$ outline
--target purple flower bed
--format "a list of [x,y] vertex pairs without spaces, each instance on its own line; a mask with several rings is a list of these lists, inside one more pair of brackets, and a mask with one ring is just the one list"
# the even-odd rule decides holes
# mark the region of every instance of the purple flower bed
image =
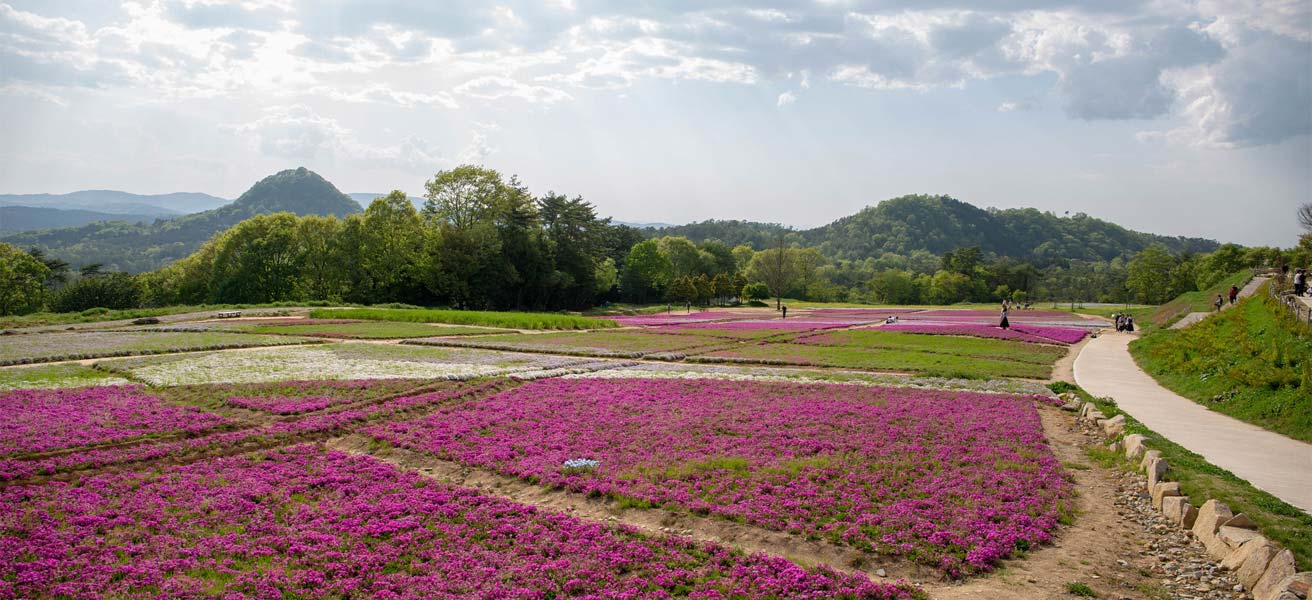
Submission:
[[1016,324],[1006,331],[994,325],[988,325],[968,323],[899,323],[881,326],[879,330],[886,330],[907,333],[934,335],[955,335],[985,338],[1014,340],[1034,343],[1053,344],[1074,344],[1083,339],[1088,333],[1086,329],[1058,327],[1050,327]]
[[[1029,397],[978,393],[816,384],[634,379],[630,380],[545,380],[406,422],[382,424],[363,431],[375,438],[461,462],[587,494],[598,494],[714,515],[927,563],[954,575],[986,569],[1011,552],[1048,540],[1072,490],[1043,436],[1038,415]],[[565,469],[566,460],[597,460],[595,469]]]
[[653,326],[674,325],[712,321],[732,318],[731,314],[706,311],[689,314],[681,313],[667,315],[663,314],[620,316],[608,316],[604,318],[616,321],[624,326]]
[[750,320],[710,323],[695,323],[680,325],[679,329],[718,330],[785,330],[789,331],[802,330],[814,330],[845,327],[866,322],[866,321],[812,320],[803,318],[793,319]]
[[303,445],[270,453],[209,460],[156,473],[121,473],[88,478],[78,485],[15,486],[0,491],[0,528],[23,543],[0,545],[0,597],[109,597],[232,598],[537,598],[560,597],[615,598],[817,598],[888,599],[913,597],[910,589],[825,570],[807,570],[783,559],[739,553],[678,538],[649,537],[631,529],[586,522],[405,473],[378,461]]
[[95,449],[36,460],[12,460],[0,459],[0,482],[101,467],[167,458],[179,458],[189,455],[240,447],[249,444],[255,446],[286,442],[297,437],[335,432],[374,419],[384,418],[421,407],[444,403],[461,396],[489,391],[499,386],[499,382],[488,382],[472,387],[457,385],[452,389],[399,398],[355,409],[313,415],[290,421],[277,422],[261,427],[221,433],[166,443],[146,444],[122,448]]
[[121,441],[146,435],[204,431],[230,423],[225,418],[195,408],[174,406],[144,392],[140,386],[102,386],[59,390],[18,390],[0,394],[0,455],[32,453],[89,445]]

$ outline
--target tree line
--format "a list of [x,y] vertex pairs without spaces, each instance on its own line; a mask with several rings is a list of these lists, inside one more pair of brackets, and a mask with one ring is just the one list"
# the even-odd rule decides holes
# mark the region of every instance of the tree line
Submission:
[[399,190],[374,200],[361,215],[300,217],[286,212],[254,216],[213,237],[193,254],[157,270],[136,275],[101,272],[95,264],[74,272],[67,262],[0,243],[0,315],[42,311],[74,312],[99,307],[112,309],[177,305],[295,302],[394,303],[474,309],[555,311],[584,309],[608,302],[706,304],[789,299],[895,304],[948,304],[966,301],[1142,302],[1158,305],[1184,292],[1205,289],[1229,274],[1246,267],[1312,264],[1312,232],[1293,249],[1247,248],[1228,243],[1207,254],[1152,245],[1127,260],[1054,259],[1042,269],[1031,262],[989,253],[977,245],[958,247],[937,255],[922,250],[857,259],[833,258],[780,227],[755,241],[764,248],[670,235],[657,236],[598,217],[592,203],[552,192],[535,198],[519,180],[482,167],[464,166],[440,172],[425,184],[425,200],[420,210]]

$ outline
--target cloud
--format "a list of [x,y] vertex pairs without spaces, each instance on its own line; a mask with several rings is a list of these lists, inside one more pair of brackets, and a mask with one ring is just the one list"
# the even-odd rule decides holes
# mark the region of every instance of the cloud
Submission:
[[64,88],[88,88],[151,98],[229,98],[250,95],[285,103],[312,93],[340,102],[409,108],[434,107],[460,111],[462,97],[483,102],[523,102],[548,107],[568,103],[584,92],[624,92],[648,80],[690,81],[753,86],[800,78],[800,90],[821,82],[891,94],[966,87],[977,81],[1009,77],[1055,82],[1050,90],[1070,117],[1089,121],[1176,118],[1186,123],[1171,139],[1192,136],[1213,145],[1262,145],[1307,132],[1307,81],[1312,59],[1312,4],[1305,0],[1258,0],[1254,2],[1142,0],[1010,0],[986,5],[944,0],[909,1],[646,3],[607,1],[503,2],[391,0],[170,0],[123,4],[120,11],[93,26],[69,13],[62,16],[19,10],[0,0],[0,84],[33,96],[60,97]]
[[784,107],[793,104],[797,98],[792,92],[786,91],[778,95],[777,104],[778,107]]
[[1034,108],[1033,104],[1027,101],[1004,101],[996,108],[997,112],[1007,112],[1026,111]]
[[408,136],[395,146],[380,146],[360,142],[352,131],[341,125],[337,120],[320,115],[305,105],[270,107],[259,119],[230,128],[237,134],[247,139],[257,151],[266,156],[303,160],[318,159],[334,159],[351,161],[365,165],[412,171],[429,169],[435,166],[449,163],[435,146],[416,136]]

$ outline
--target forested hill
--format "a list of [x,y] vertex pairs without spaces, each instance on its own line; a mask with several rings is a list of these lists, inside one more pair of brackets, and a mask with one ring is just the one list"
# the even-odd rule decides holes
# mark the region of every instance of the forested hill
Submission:
[[[831,258],[855,260],[880,257],[887,252],[906,256],[919,249],[939,256],[958,247],[978,246],[987,254],[1006,256],[1044,266],[1065,258],[1104,262],[1119,257],[1126,259],[1153,244],[1161,244],[1175,252],[1211,252],[1219,246],[1216,241],[1198,238],[1169,237],[1138,232],[1082,214],[1062,218],[1036,209],[985,210],[946,196],[911,195],[887,200],[821,227],[794,233],[789,239],[817,248]],[[696,242],[716,238],[730,245],[747,244],[761,250],[776,242],[781,225],[738,221],[708,221],[648,231],[657,236],[685,236]]]
[[284,211],[302,215],[345,215],[361,212],[360,206],[319,175],[302,167],[277,173],[261,180],[233,202],[216,209],[152,223],[104,222],[77,227],[30,232],[5,237],[0,240],[21,248],[40,248],[50,255],[76,265],[103,263],[106,269],[136,272],[156,269],[192,253],[211,237],[252,216]]

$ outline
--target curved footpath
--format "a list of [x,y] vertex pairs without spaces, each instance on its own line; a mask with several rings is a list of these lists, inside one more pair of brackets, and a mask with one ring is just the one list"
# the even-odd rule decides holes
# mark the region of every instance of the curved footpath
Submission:
[[1119,407],[1151,429],[1290,504],[1312,513],[1312,445],[1283,436],[1208,409],[1163,387],[1138,367],[1128,350],[1128,345],[1136,336],[1106,332],[1085,346],[1073,365],[1076,382],[1093,396],[1113,398]]

